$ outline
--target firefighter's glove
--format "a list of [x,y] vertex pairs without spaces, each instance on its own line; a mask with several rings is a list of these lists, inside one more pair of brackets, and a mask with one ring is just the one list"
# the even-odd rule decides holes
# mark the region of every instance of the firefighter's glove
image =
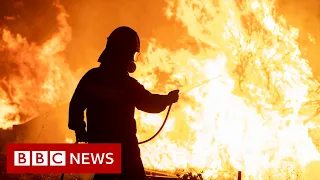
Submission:
[[76,137],[76,141],[79,143],[87,143],[88,141],[87,132],[84,128],[83,130],[76,130],[75,133]]
[[168,96],[168,104],[172,104],[177,102],[179,98],[179,90],[175,90],[170,92],[169,92],[167,96]]

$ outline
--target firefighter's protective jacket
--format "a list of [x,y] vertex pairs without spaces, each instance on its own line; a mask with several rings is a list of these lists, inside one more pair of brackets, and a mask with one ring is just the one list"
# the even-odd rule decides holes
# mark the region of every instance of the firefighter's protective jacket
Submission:
[[[101,69],[103,68],[99,67],[90,70],[83,76],[78,85],[71,100],[69,108],[69,121],[68,125],[71,130],[84,129],[87,125],[88,138],[89,142],[135,144],[137,143],[136,133],[137,131],[134,115],[135,108],[148,113],[158,113],[163,111],[169,105],[167,95],[152,94],[141,85],[138,81],[131,77],[126,73],[120,73],[110,69],[107,71]],[[84,112],[86,109],[87,123],[84,120]]]

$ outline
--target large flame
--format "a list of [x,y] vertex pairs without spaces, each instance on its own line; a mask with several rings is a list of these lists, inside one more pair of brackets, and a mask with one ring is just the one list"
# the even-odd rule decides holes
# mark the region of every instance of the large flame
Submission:
[[[183,94],[181,100],[174,107],[167,125],[157,139],[142,146],[142,154],[145,165],[150,168],[163,169],[169,171],[180,169],[198,172],[203,171],[204,178],[231,177],[239,170],[244,172],[246,179],[297,179],[303,175],[307,177],[305,168],[311,162],[319,160],[319,152],[309,136],[308,131],[312,124],[303,122],[313,116],[315,108],[306,104],[314,100],[310,92],[314,92],[319,84],[315,79],[307,61],[302,58],[298,42],[299,30],[287,25],[285,19],[275,13],[274,1],[260,0],[235,1],[231,0],[212,1],[198,0],[170,0],[167,17],[174,18],[186,27],[189,35],[196,41],[193,45],[186,44],[186,48],[178,50],[172,50],[160,47],[155,41],[151,42],[146,57],[151,64],[143,64],[135,76],[150,89],[162,92],[171,90],[177,87],[189,89],[194,85],[207,81],[207,83],[197,87]],[[137,117],[140,129],[139,136],[140,141],[150,136],[161,124],[164,116],[138,113]],[[196,53],[191,49],[198,49]],[[154,71],[152,75],[146,74]]]
[[[319,152],[309,136],[309,130],[317,126],[314,120],[314,113],[317,108],[312,105],[319,98],[314,95],[320,83],[315,79],[307,61],[302,57],[298,42],[299,30],[288,25],[283,17],[276,15],[274,1],[268,0],[244,1],[222,0],[213,1],[205,0],[168,0],[169,7],[166,12],[167,18],[173,18],[188,29],[188,36],[194,39],[194,43],[185,43],[185,48],[173,50],[161,47],[155,39],[148,44],[148,51],[144,53],[144,61],[134,76],[151,91],[162,93],[179,87],[182,91],[180,101],[175,105],[164,129],[157,138],[141,146],[143,159],[146,168],[157,169],[174,172],[180,169],[196,172],[202,172],[205,179],[218,178],[233,179],[238,169],[244,172],[245,179],[298,179],[302,177],[306,179],[318,179],[319,161]],[[0,79],[0,124],[2,128],[9,128],[15,123],[20,123],[22,118],[33,116],[42,111],[36,108],[44,105],[53,106],[61,99],[66,100],[73,91],[75,83],[61,53],[71,39],[71,30],[66,21],[66,15],[61,6],[57,5],[60,12],[58,16],[59,30],[48,41],[41,45],[32,44],[19,35],[13,35],[8,29],[2,29],[0,47],[6,58],[1,61],[1,70],[11,75]],[[143,140],[151,136],[160,126],[164,118],[164,114],[149,114],[137,112],[136,116],[139,129],[139,139]],[[68,137],[66,141],[72,144],[73,140]],[[314,168],[315,172],[310,176]]]
[[63,54],[68,43],[71,39],[71,28],[67,22],[67,15],[63,7],[59,4],[54,4],[59,11],[57,18],[58,26],[58,31],[47,41],[40,45],[30,42],[19,34],[12,34],[8,28],[0,28],[0,52],[2,57],[0,60],[1,65],[0,82],[0,128],[6,129],[11,128],[13,124],[18,124],[36,116],[40,113],[53,107],[62,101],[66,101],[70,96],[75,86],[76,81],[73,78],[73,76],[66,63],[64,62],[65,58]]

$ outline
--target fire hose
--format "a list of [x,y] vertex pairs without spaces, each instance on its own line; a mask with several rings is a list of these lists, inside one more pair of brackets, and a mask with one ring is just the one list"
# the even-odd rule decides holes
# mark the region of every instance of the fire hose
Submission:
[[[155,138],[162,130],[166,123],[169,116],[172,104],[170,105],[169,106],[169,107],[167,111],[166,116],[160,128],[159,129],[154,135],[147,139],[143,141],[137,143],[139,144],[143,144],[148,142]],[[60,179],[60,180],[64,180],[64,173],[62,173]],[[76,144],[78,144],[77,140],[75,143]]]
[[[154,135],[147,139],[143,141],[137,143],[139,144],[143,144],[148,142],[152,140],[161,132],[167,121],[171,110],[172,104],[170,104],[168,109],[164,120],[160,128],[159,129]],[[217,77],[206,80],[201,83],[191,87],[191,88],[188,89],[184,91],[179,93],[179,94],[182,93],[186,93],[194,89],[210,82],[215,79],[219,78],[219,76]]]
[[166,116],[161,126],[157,132],[151,137],[143,141],[137,143],[139,144],[143,144],[150,141],[156,137],[157,135],[158,137],[158,135],[162,130],[164,126],[165,125],[170,113],[171,108],[172,104],[171,104],[168,109],[167,112]]
[[[165,117],[163,122],[159,129],[154,135],[147,139],[143,141],[138,142],[138,144],[143,144],[148,142],[152,140],[159,135],[160,131],[161,132],[167,121],[171,110],[172,104],[170,104]],[[179,94],[182,93],[186,93],[196,88],[208,83],[217,78],[219,77],[214,77],[216,78],[209,79],[205,81],[201,82],[203,83],[198,84],[195,86],[191,87],[191,88],[179,93]],[[62,173],[60,180],[63,180],[64,178],[64,173]],[[76,145],[79,142],[75,142]]]

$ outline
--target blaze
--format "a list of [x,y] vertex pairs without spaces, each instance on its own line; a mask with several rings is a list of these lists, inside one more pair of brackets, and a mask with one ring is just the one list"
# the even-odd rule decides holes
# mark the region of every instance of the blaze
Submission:
[[68,99],[77,82],[73,78],[73,74],[69,69],[68,65],[64,62],[65,58],[63,53],[71,39],[71,28],[67,22],[67,15],[63,7],[59,4],[54,4],[60,13],[57,15],[58,31],[42,44],[35,44],[19,34],[12,34],[9,29],[4,27],[0,28],[0,52],[2,57],[0,60],[1,64],[0,83],[0,128],[5,129],[11,128],[14,124],[18,124],[26,121],[44,112]]
[[70,144],[74,143],[74,140],[72,138],[68,137],[66,137],[65,141],[66,143],[70,143]]
[[[315,78],[307,61],[302,57],[298,42],[299,30],[287,24],[284,18],[276,14],[273,0],[247,0],[242,1],[224,0],[211,1],[205,0],[169,0],[166,15],[182,24],[188,31],[188,36],[192,37],[195,41],[192,45],[186,44],[185,48],[173,50],[161,47],[155,40],[150,42],[148,51],[144,54],[150,63],[141,63],[139,70],[135,75],[148,88],[156,92],[167,92],[176,88],[182,89],[181,100],[174,106],[170,117],[164,129],[156,139],[141,146],[144,163],[149,168],[161,169],[174,172],[180,168],[190,172],[202,172],[205,179],[235,177],[238,169],[242,171],[246,179],[298,179],[302,177],[311,179],[306,169],[311,164],[319,164],[319,152],[309,136],[309,130],[317,125],[313,124],[314,113],[317,107],[309,104],[319,97],[315,93],[319,83]],[[138,123],[140,128],[139,139],[143,140],[151,136],[160,127],[165,115],[153,115],[137,112]],[[208,82],[199,86],[192,87],[204,81]]]
[[[163,47],[154,40],[149,42],[147,51],[143,53],[139,70],[133,75],[148,89],[156,93],[163,93],[177,88],[181,89],[181,97],[179,102],[173,106],[168,122],[161,133],[153,140],[141,146],[142,156],[146,168],[175,172],[201,172],[205,179],[225,178],[234,179],[238,170],[242,171],[246,179],[319,179],[318,172],[320,165],[318,148],[309,134],[310,131],[320,126],[316,115],[319,83],[314,76],[307,60],[302,57],[298,40],[299,30],[287,24],[285,19],[277,14],[272,0],[218,0],[214,1],[204,0],[167,0],[168,7],[165,15],[183,25],[188,33],[184,36],[193,38],[193,43],[186,42],[184,48],[174,50]],[[6,54],[2,67],[9,76],[0,79],[0,127],[4,129],[11,127],[43,112],[42,108],[52,108],[62,101],[68,100],[78,80],[69,69],[62,54],[71,38],[71,29],[67,23],[65,10],[57,3],[59,30],[47,41],[41,45],[30,43],[24,36],[12,34],[8,29],[1,28],[0,50]],[[148,114],[136,111],[139,141],[145,140],[154,134],[162,124],[165,114]],[[69,143],[75,142],[67,136],[65,141]]]

